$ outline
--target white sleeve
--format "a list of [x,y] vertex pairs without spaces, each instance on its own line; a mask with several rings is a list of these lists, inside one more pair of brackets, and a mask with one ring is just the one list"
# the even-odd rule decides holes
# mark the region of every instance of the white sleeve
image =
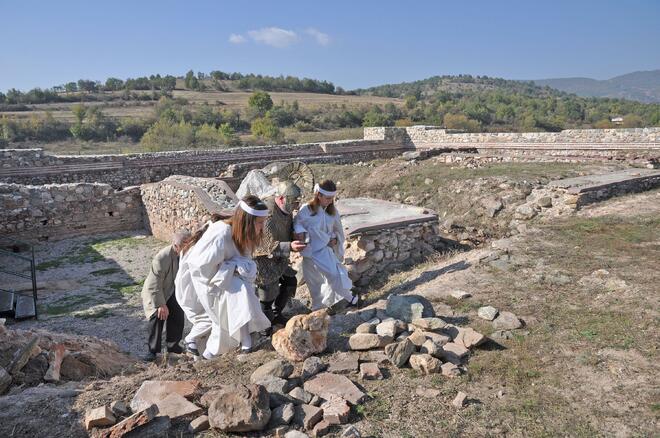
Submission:
[[333,231],[337,239],[336,253],[339,259],[339,260],[343,260],[344,256],[345,248],[345,236],[340,214],[337,210],[334,216],[333,227]]
[[307,232],[306,225],[306,221],[309,217],[309,209],[306,205],[301,208],[297,214],[294,219],[294,233],[302,233]]

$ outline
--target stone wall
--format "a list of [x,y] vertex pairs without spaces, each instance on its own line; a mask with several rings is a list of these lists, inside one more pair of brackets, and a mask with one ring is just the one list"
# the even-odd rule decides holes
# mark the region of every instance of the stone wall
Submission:
[[345,141],[254,147],[232,148],[202,151],[184,151],[118,155],[51,155],[40,149],[10,149],[0,150],[0,182],[24,184],[39,184],[81,182],[102,182],[118,188],[159,181],[171,175],[188,175],[198,177],[217,177],[230,166],[239,163],[250,169],[262,166],[273,161],[296,160],[311,162],[335,162],[340,163],[396,156],[411,146],[400,143],[393,145],[386,142],[365,140],[349,140]]
[[224,182],[211,178],[195,178],[176,175],[157,183],[146,184],[141,187],[141,193],[145,214],[145,226],[156,237],[162,240],[169,240],[175,231],[185,228],[192,231],[209,219],[213,213],[226,215],[231,213],[231,210],[235,204],[235,197],[233,193]]
[[427,257],[435,253],[445,251],[453,247],[455,243],[448,239],[444,239],[440,235],[437,217],[435,220],[402,226],[393,226],[361,233],[350,234],[347,238],[345,258],[344,262],[348,269],[351,278],[357,286],[367,286],[371,280],[383,275],[420,262]]
[[377,127],[364,129],[364,140],[396,141],[406,141],[414,146],[471,143],[504,143],[571,144],[604,144],[608,145],[632,143],[650,143],[653,148],[660,148],[660,128],[597,129],[572,129],[559,132],[493,133],[465,133],[455,130],[445,129],[433,126],[414,126],[410,127]]
[[15,238],[32,241],[55,240],[82,235],[139,229],[143,228],[142,210],[139,187],[133,187],[118,191],[106,184],[93,183],[71,184],[53,184],[38,186],[31,186],[0,183],[0,235],[10,235]]

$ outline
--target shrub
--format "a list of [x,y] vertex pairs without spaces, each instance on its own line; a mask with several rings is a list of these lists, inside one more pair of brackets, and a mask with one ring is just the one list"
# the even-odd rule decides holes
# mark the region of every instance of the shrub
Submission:
[[273,120],[267,117],[258,118],[253,121],[251,127],[251,131],[253,135],[259,138],[267,140],[271,142],[278,143],[284,141],[284,136],[282,132]]

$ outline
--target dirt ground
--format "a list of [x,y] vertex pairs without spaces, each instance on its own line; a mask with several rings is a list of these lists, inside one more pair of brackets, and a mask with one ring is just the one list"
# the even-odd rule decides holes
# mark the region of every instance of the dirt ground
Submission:
[[[408,368],[384,367],[384,381],[357,381],[371,398],[353,410],[351,420],[364,436],[382,437],[465,436],[610,436],[615,437],[658,436],[660,409],[658,346],[660,231],[660,190],[617,198],[584,209],[575,216],[546,223],[531,221],[528,233],[497,240],[506,233],[502,224],[488,228],[488,219],[472,211],[459,195],[487,194],[491,183],[513,184],[593,172],[604,168],[596,165],[505,165],[473,170],[438,166],[429,160],[411,170],[395,161],[374,163],[374,167],[344,166],[316,166],[316,174],[339,179],[342,196],[352,196],[356,189],[350,180],[361,171],[363,195],[395,200],[394,194],[416,197],[429,190],[424,178],[434,178],[433,193],[423,204],[461,219],[470,234],[482,229],[488,233],[482,245],[465,252],[438,256],[415,268],[380,279],[365,293],[367,304],[392,294],[417,294],[431,301],[437,314],[458,325],[467,325],[489,336],[496,332],[491,323],[477,317],[477,309],[484,304],[515,313],[526,323],[523,328],[478,348],[469,359],[466,374],[452,380],[440,375],[421,376]],[[46,245],[38,251],[39,265],[41,320],[15,323],[12,328],[35,327],[111,339],[133,354],[143,353],[145,326],[138,295],[152,256],[166,243],[134,233],[74,239]],[[232,381],[246,382],[254,368],[277,355],[269,348],[239,358],[233,354],[199,365],[172,356],[169,363],[149,364],[136,374],[89,382],[86,390],[72,400],[68,420],[77,423],[86,409],[116,400],[128,401],[145,379],[200,379],[205,390]],[[359,321],[341,313],[333,316],[328,352],[321,356],[325,361],[340,348]],[[458,390],[468,393],[468,405],[460,411],[450,405]],[[459,301],[448,295],[454,289],[468,291],[473,297]],[[175,436],[185,436],[186,419],[173,423]],[[42,407],[43,420],[65,414],[53,408]],[[389,181],[375,176],[398,171],[400,179]],[[439,396],[420,396],[430,387],[439,390]],[[294,312],[304,311],[303,289]],[[479,192],[454,193],[459,186],[462,190],[471,187]],[[85,436],[78,427],[67,436]],[[215,430],[199,436],[225,436]],[[330,436],[340,436],[341,429],[335,429]],[[481,177],[486,183],[475,184]]]

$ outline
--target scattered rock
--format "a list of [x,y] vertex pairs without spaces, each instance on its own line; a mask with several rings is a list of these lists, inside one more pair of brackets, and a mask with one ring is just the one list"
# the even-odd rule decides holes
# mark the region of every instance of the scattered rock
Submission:
[[447,324],[443,319],[436,317],[429,317],[427,318],[422,318],[416,319],[412,321],[412,325],[422,330],[427,331],[432,331],[439,330],[445,327]]
[[415,350],[415,346],[408,338],[402,342],[387,345],[385,348],[385,353],[388,357],[391,363],[400,368],[404,366],[408,360],[410,356]]
[[428,374],[438,373],[441,369],[441,362],[437,359],[428,354],[414,354],[410,356],[409,362],[412,368],[421,373],[425,375]]
[[361,438],[361,435],[359,431],[353,425],[349,425],[344,429],[342,433],[341,438]]
[[256,369],[252,374],[250,378],[251,383],[256,383],[261,380],[265,380],[269,376],[285,379],[291,375],[295,367],[290,363],[281,359],[275,359],[264,364]]
[[529,220],[533,218],[537,215],[537,211],[531,206],[526,204],[522,204],[516,208],[514,216],[515,219],[524,220]]
[[108,406],[105,405],[100,407],[88,410],[87,411],[85,417],[85,426],[88,431],[95,427],[102,427],[114,425],[116,422],[116,420]]
[[313,395],[300,387],[296,387],[287,394],[293,399],[295,404],[308,404],[312,401]]
[[552,207],[552,198],[548,196],[544,196],[546,197],[542,197],[537,200],[537,205],[540,207],[544,208],[548,208]]
[[26,344],[17,350],[15,352],[6,370],[8,373],[13,375],[22,369],[33,355],[33,350],[39,348],[37,345],[39,338],[35,336]]
[[[136,413],[115,425],[112,428],[101,431],[100,436],[104,438],[120,438],[125,436],[131,432],[135,431],[137,433],[133,436],[140,436],[137,432],[154,419],[158,413],[158,406],[154,404],[147,408]],[[159,417],[167,419],[169,425],[169,418],[165,417]]]
[[491,333],[490,338],[496,340],[510,340],[514,338],[513,332],[509,330],[498,330]]
[[295,406],[295,413],[293,421],[297,424],[301,425],[305,430],[312,430],[317,423],[323,419],[323,409],[312,405],[305,404],[301,405]]
[[471,294],[465,291],[459,290],[451,290],[450,295],[454,298],[458,300],[466,299],[472,296],[471,295]]
[[424,343],[420,348],[420,353],[428,354],[434,357],[441,357],[442,345],[437,344],[430,339],[427,339]]
[[368,333],[376,333],[376,324],[372,324],[368,322],[366,322],[359,325],[358,326],[355,331],[357,333],[367,334]]
[[469,349],[470,348],[477,346],[483,343],[487,338],[482,334],[469,327],[465,328],[458,328],[458,334],[454,338],[455,343]]
[[210,426],[226,432],[244,432],[262,430],[269,421],[271,414],[269,403],[269,394],[263,386],[251,384],[251,385],[232,384],[222,387],[216,398],[210,405],[208,412]]
[[359,370],[359,364],[358,357],[355,353],[345,352],[341,352],[336,355],[329,360],[328,372],[340,374],[350,374]]
[[325,370],[327,366],[322,362],[320,358],[316,356],[312,356],[304,360],[302,371],[302,378],[307,379]]
[[483,306],[485,307],[480,307],[478,310],[478,316],[483,319],[490,321],[493,321],[496,317],[498,313],[497,309],[491,306]]
[[413,332],[408,338],[415,346],[420,347],[426,342],[427,338],[423,331],[421,330],[414,330]]
[[429,398],[436,398],[440,396],[441,392],[440,390],[432,388],[427,388],[419,386],[416,389],[416,394],[422,397]]
[[481,199],[481,203],[489,217],[492,218],[503,208],[503,204],[501,200],[496,198],[489,198]]
[[[80,381],[95,374],[95,370],[93,366],[82,360],[83,359],[80,354],[68,354],[63,358],[60,370],[60,377],[66,380]],[[144,406],[146,409],[150,404],[150,403]]]
[[433,184],[434,180],[430,178],[425,178],[424,183],[427,185]]
[[288,431],[284,436],[284,438],[308,438],[310,437],[306,434],[302,432],[295,430],[290,430],[292,431]]
[[172,420],[174,420],[187,415],[196,415],[201,413],[202,409],[189,401],[181,395],[173,392],[162,400],[158,401],[157,405],[159,409],[159,415],[167,416]]
[[360,365],[360,375],[362,379],[367,380],[380,380],[384,378],[377,364],[375,363],[364,363]]
[[392,319],[393,320],[384,321],[376,326],[376,332],[379,336],[387,338],[393,338],[397,336],[402,331],[406,330],[407,326],[403,321]]
[[316,353],[321,353],[326,349],[328,328],[330,319],[325,308],[305,315],[296,315],[289,320],[284,328],[273,334],[272,339],[272,345],[279,354],[292,361],[302,361]]
[[349,339],[349,347],[353,350],[367,350],[375,348],[382,348],[391,343],[394,338],[380,336],[376,334],[358,333],[350,336]]
[[426,332],[426,331],[422,333],[425,337],[425,339],[428,339],[432,341],[437,345],[441,345],[440,346],[444,345],[452,340],[452,338],[446,334],[437,333],[433,332]]
[[8,389],[11,384],[12,380],[12,376],[1,366],[0,367],[0,395],[1,395]]
[[267,428],[270,429],[279,426],[289,425],[293,419],[295,414],[295,408],[293,403],[286,403],[272,410],[271,415]]
[[328,401],[332,395],[342,398],[352,404],[356,405],[363,401],[367,396],[346,377],[325,372],[313,377],[304,384],[304,389],[309,392],[318,396]]
[[469,350],[461,345],[452,342],[444,345],[441,352],[441,357],[447,361],[457,365],[461,364],[464,358],[468,356]]
[[208,416],[204,415],[198,417],[191,422],[188,427],[188,431],[193,434],[207,430],[210,426]]
[[124,401],[115,401],[111,403],[110,408],[112,412],[115,416],[121,417],[126,416],[129,412],[129,408]]
[[447,362],[441,365],[441,371],[443,375],[451,378],[460,376],[461,372],[459,367],[451,362]]
[[44,380],[48,382],[56,382],[60,380],[60,375],[61,365],[66,352],[64,345],[59,343],[52,346],[50,350],[49,357],[49,366],[44,376]]
[[415,319],[422,318],[426,316],[433,316],[431,315],[425,314],[425,309],[423,304],[417,297],[396,295],[390,295],[387,300],[386,314],[391,317],[407,322],[411,322]]
[[504,311],[499,313],[497,317],[493,322],[493,327],[497,329],[504,330],[508,330],[517,329],[522,327],[522,323],[516,315],[510,312]]
[[350,415],[350,407],[346,401],[340,397],[332,396],[320,406],[323,410],[324,421],[327,421],[331,424],[343,424],[347,423]]
[[402,331],[397,337],[395,341],[398,342],[400,342],[407,338],[411,335],[411,333],[407,331]]
[[467,394],[461,391],[457,395],[453,401],[452,400],[452,405],[457,408],[461,408],[466,405]]
[[273,408],[282,404],[292,401],[287,393],[292,389],[293,385],[290,381],[271,376],[267,376],[264,380],[257,382],[257,384],[263,386],[269,394],[270,403],[270,407]]
[[131,401],[130,406],[133,412],[138,412],[143,410],[154,404],[156,404],[171,394],[175,393],[185,397],[190,397],[199,389],[199,381],[195,380],[187,380],[185,381],[147,381],[143,382]]
[[330,430],[332,426],[328,421],[324,420],[321,421],[317,423],[312,431],[312,437],[315,437],[313,438],[324,436],[329,433]]
[[372,350],[367,353],[367,360],[374,362],[379,365],[384,365],[389,363],[389,359],[387,355],[383,351],[377,350]]

